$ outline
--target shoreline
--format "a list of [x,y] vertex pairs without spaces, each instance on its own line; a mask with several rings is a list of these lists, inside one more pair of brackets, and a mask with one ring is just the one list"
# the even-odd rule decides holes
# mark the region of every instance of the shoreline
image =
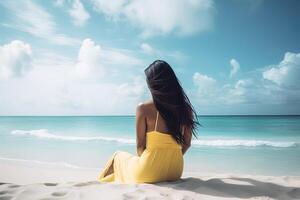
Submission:
[[0,160],[0,199],[57,199],[103,199],[169,199],[241,199],[260,199],[264,200],[269,199],[300,199],[300,176],[271,176],[232,174],[208,173],[201,173],[184,171],[182,178],[175,182],[165,182],[153,184],[131,184],[109,183],[101,183],[96,180],[100,170],[92,168],[75,168],[64,166],[48,166],[41,164],[34,165],[22,162],[8,161]]

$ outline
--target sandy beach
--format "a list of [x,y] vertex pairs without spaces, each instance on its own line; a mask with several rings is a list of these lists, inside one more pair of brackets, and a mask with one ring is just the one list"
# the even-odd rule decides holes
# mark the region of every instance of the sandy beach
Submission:
[[41,163],[34,164],[25,162],[2,160],[0,163],[0,199],[3,200],[15,199],[13,200],[41,199],[45,200],[58,199],[68,199],[72,200],[81,199],[172,199],[234,199],[288,199],[300,199],[300,176],[261,176],[230,174],[218,174],[192,173],[184,172],[182,179],[176,182],[168,182],[153,184],[131,184],[109,183],[99,183],[96,179],[98,173],[98,169],[85,169],[66,167],[51,166]]
[[300,200],[300,0],[81,0],[0,0],[0,200]]

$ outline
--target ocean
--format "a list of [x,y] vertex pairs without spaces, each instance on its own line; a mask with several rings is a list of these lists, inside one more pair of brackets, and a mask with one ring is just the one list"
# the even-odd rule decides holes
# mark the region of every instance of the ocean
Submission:
[[[292,175],[300,176],[300,116],[199,116],[199,122],[203,125],[198,127],[197,133],[198,137],[193,139],[191,147],[184,156],[184,170],[189,172],[214,173],[233,173],[255,175],[273,175],[277,176]],[[0,118],[0,161],[8,160],[30,164],[40,164],[52,166],[58,166],[77,168],[96,168],[100,170],[115,151],[120,150],[135,153],[135,116],[60,116],[42,117],[38,116],[30,117],[4,117]]]

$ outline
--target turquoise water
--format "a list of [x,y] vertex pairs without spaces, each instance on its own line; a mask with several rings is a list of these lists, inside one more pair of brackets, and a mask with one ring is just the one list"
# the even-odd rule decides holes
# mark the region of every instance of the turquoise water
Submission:
[[[200,116],[199,119],[202,126],[198,128],[198,138],[193,140],[191,148],[185,156],[185,171],[255,174],[266,175],[300,175],[300,116]],[[46,163],[74,167],[101,168],[113,152],[117,150],[124,150],[135,154],[135,118],[131,116],[101,116],[97,117],[0,117],[0,160],[13,160],[37,163]]]

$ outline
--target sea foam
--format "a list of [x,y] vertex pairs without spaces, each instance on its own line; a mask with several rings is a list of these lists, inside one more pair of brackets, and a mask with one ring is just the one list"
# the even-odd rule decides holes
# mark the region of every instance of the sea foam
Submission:
[[92,141],[99,140],[111,142],[115,142],[129,144],[134,144],[135,142],[136,141],[132,139],[120,138],[113,137],[97,136],[72,136],[58,135],[50,133],[49,133],[47,129],[41,129],[37,130],[13,130],[11,133],[11,134],[16,135],[31,136],[41,138],[53,139],[71,141]]
[[[192,143],[193,147],[250,147],[271,147],[282,148],[295,147],[300,145],[296,142],[280,141],[256,140],[238,139],[199,139],[197,140],[193,140]],[[73,136],[59,135],[50,133],[47,129],[41,129],[37,130],[14,130],[10,133],[14,135],[25,136],[30,136],[39,138],[50,139],[62,140],[69,141],[97,141],[97,140],[101,141],[114,142],[124,144],[128,144],[132,145],[135,144],[135,139],[121,138],[114,137],[98,136]]]
[[296,142],[292,142],[282,141],[284,142],[279,141],[275,141],[257,140],[241,140],[235,139],[231,140],[227,139],[228,140],[194,140],[192,143],[195,145],[204,146],[223,147],[232,147],[236,146],[253,147],[263,146],[270,147],[275,147],[282,148],[298,146]]
[[7,161],[17,162],[22,163],[34,164],[48,166],[66,167],[70,168],[79,169],[97,169],[95,168],[90,168],[76,165],[65,162],[51,162],[36,160],[29,160],[25,159],[17,158],[4,157],[0,156],[0,160]]

